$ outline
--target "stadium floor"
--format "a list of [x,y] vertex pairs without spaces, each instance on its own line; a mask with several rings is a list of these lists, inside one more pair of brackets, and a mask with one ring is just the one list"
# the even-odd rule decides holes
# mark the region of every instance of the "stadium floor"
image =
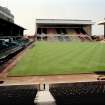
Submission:
[[97,71],[105,70],[105,64],[104,66],[105,59],[105,55],[104,57],[105,51],[105,44],[96,42],[83,42],[85,43],[77,42],[58,42],[54,43],[48,42],[37,42],[33,48],[32,48],[28,51],[26,53],[22,58],[20,62],[18,62],[16,66],[13,68],[9,74],[9,75],[14,76],[21,76],[38,75],[50,75],[63,74],[67,74],[84,73],[93,73]]

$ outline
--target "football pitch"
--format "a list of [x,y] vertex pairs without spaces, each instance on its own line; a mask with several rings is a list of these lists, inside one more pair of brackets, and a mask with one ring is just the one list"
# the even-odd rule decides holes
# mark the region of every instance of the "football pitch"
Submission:
[[39,75],[48,75],[65,74],[84,73],[92,73],[96,71],[101,71],[105,70],[105,45],[104,43],[92,42],[47,42],[41,41],[43,42],[37,42],[36,41],[35,46],[30,49],[24,54],[22,58],[13,69],[9,72],[9,76],[22,76]]

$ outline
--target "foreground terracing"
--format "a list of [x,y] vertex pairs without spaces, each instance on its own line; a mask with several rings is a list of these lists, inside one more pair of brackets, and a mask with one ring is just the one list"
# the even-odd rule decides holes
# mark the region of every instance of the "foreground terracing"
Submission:
[[0,104],[3,105],[21,105],[25,104],[24,105],[30,104],[29,105],[64,105],[81,104],[87,104],[85,103],[92,104],[105,104],[105,81],[91,81],[89,82],[83,82],[65,83],[48,83],[36,84],[38,83],[30,84],[32,83],[28,84],[28,83],[23,85],[19,85],[19,84],[4,86],[0,86]]

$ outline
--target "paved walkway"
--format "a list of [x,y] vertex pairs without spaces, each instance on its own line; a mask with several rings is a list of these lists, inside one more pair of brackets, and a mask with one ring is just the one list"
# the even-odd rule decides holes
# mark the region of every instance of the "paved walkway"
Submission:
[[49,91],[38,91],[38,92],[35,99],[35,103],[37,103],[37,105],[56,105],[55,100]]
[[2,79],[5,81],[2,85],[16,85],[25,84],[23,85],[28,84],[42,84],[46,83],[50,84],[55,83],[67,83],[82,82],[97,81],[97,79],[98,75],[94,74],[76,74],[78,75],[75,74],[73,75],[62,75],[48,76],[33,76],[19,77],[6,77]]

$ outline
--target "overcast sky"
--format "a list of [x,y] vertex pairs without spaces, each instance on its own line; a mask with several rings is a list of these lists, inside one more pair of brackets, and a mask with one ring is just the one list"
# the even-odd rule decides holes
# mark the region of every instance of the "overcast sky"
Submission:
[[15,17],[15,23],[16,23],[22,26],[28,30],[24,32],[26,33],[24,34],[34,34],[35,32],[35,19],[38,18],[49,18],[66,19],[64,18],[71,19],[78,19],[91,20],[96,23],[93,27],[93,34],[103,34],[103,27],[101,26],[96,25],[97,23],[105,18],[105,0],[0,0],[0,5],[3,6],[8,7],[14,15]]

